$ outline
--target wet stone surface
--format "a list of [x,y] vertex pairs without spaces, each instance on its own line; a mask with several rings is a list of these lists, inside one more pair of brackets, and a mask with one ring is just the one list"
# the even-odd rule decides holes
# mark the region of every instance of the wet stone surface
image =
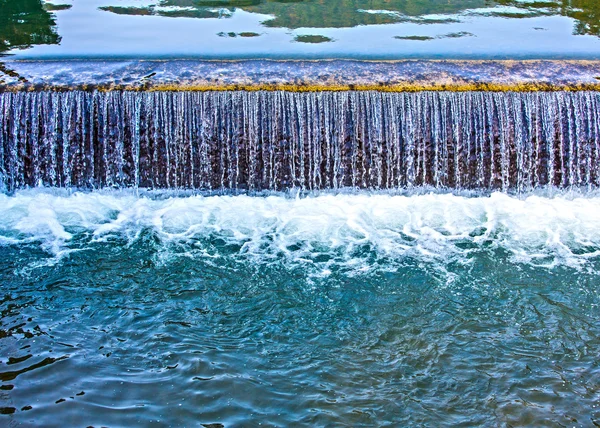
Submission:
[[82,89],[173,90],[226,90],[235,89],[258,90],[293,90],[297,91],[370,89],[388,91],[449,90],[515,90],[520,91],[564,89],[574,90],[583,89],[591,90],[600,88],[600,61],[432,61],[418,60],[396,61],[361,61],[347,60],[291,61],[253,60],[227,61],[175,60],[163,61],[139,60],[121,61],[70,60],[66,61],[6,61],[0,64],[0,91],[42,89],[59,90]]

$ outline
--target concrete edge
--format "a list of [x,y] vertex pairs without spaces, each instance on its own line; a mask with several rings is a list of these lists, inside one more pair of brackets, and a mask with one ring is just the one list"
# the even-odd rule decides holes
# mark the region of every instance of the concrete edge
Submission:
[[390,92],[443,91],[513,91],[600,90],[600,61],[548,60],[511,61],[505,60],[407,60],[401,61],[309,60],[247,60],[225,61],[175,60],[121,60],[107,61],[89,60],[13,61],[0,62],[0,92],[85,90],[90,91],[130,90],[135,91],[183,91],[256,90],[317,91],[374,90]]

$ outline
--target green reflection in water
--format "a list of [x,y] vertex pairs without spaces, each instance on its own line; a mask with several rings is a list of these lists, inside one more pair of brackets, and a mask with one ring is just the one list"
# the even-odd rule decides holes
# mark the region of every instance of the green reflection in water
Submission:
[[525,7],[531,10],[547,9],[554,15],[568,16],[576,20],[576,24],[574,30],[574,34],[600,36],[600,2],[597,0],[569,0],[541,2],[541,1],[522,2],[517,0],[497,0],[497,4]]
[[569,15],[577,20],[576,30],[577,34],[591,34],[600,36],[600,3],[596,0],[579,0],[573,2],[571,11],[569,11]]
[[[167,17],[228,18],[238,8],[248,12],[269,15],[274,17],[263,22],[263,26],[294,29],[301,28],[343,28],[366,25],[406,22],[422,24],[435,24],[456,22],[458,14],[493,16],[512,18],[539,16],[566,16],[575,20],[574,34],[600,36],[600,2],[596,0],[557,0],[551,1],[494,0],[403,0],[190,0],[158,0],[145,6],[108,6],[100,9],[122,15],[154,15]],[[54,12],[70,8],[70,5],[44,3],[40,0],[0,0],[0,53],[16,48],[24,49],[34,45],[60,43],[60,37],[57,32]],[[235,33],[236,37],[257,37],[258,33]],[[418,39],[425,41],[440,38],[428,35]],[[496,6],[508,6],[504,9],[491,9]]]
[[319,35],[297,35],[294,40],[297,42],[314,44],[323,43],[334,41],[334,40],[328,37],[323,36]]
[[[268,27],[296,29],[301,28],[342,28],[360,25],[369,25],[404,22],[413,22],[434,23],[429,20],[419,20],[419,16],[434,14],[448,14],[457,13],[467,9],[484,7],[490,2],[486,0],[449,0],[442,3],[436,0],[336,0],[330,1],[314,0],[163,0],[155,4],[144,7],[104,7],[100,9],[121,14],[131,14],[179,17],[228,17],[238,8],[254,13],[273,15],[273,19],[266,20],[263,24]],[[384,13],[372,13],[378,11]]]
[[55,16],[51,11],[68,9],[71,5],[56,5],[44,4],[39,0],[0,0],[0,53],[15,48],[25,49],[33,45],[46,44],[59,44],[60,38],[56,31]]
[[[303,28],[342,28],[366,25],[406,22],[414,22],[424,24],[434,24],[448,22],[457,22],[452,18],[422,18],[428,15],[446,15],[457,14],[467,11],[471,14],[512,18],[559,15],[571,17],[577,21],[574,33],[600,36],[600,2],[592,0],[533,1],[513,0],[446,0],[442,2],[435,0],[244,0],[162,0],[145,7],[131,7],[109,6],[101,9],[119,14],[152,15],[174,17],[227,18],[238,8],[254,13],[267,14],[275,17],[262,23],[268,27],[280,27],[292,29]],[[511,6],[506,10],[489,10],[495,6]]]

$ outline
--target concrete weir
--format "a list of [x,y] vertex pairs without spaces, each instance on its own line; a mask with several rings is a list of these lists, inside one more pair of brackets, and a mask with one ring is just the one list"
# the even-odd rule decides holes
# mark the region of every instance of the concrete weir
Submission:
[[263,190],[365,188],[370,189],[427,188],[525,191],[545,187],[600,187],[600,62],[536,61],[408,61],[386,62],[344,61],[92,61],[6,62],[2,67],[4,77],[0,86],[0,187],[8,191],[37,185],[82,188],[129,187],[251,191]]
[[290,60],[284,61],[262,60],[214,61],[189,60],[53,60],[49,61],[5,61],[0,64],[0,91],[39,90],[127,90],[173,91],[250,90],[322,91],[369,90],[392,92],[439,91],[513,91],[600,90],[600,61],[533,60],[529,61],[481,60],[418,60],[387,61],[327,60]]

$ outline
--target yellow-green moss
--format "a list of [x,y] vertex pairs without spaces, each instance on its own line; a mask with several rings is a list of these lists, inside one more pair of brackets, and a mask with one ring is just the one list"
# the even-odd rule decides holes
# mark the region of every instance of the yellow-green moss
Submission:
[[71,87],[46,85],[42,86],[33,86],[25,85],[8,87],[6,91],[14,92],[25,91],[52,91],[61,92],[73,90],[109,92],[109,91],[160,92],[164,91],[173,92],[187,91],[192,92],[227,91],[277,91],[300,92],[330,92],[353,91],[404,92],[438,91],[459,92],[475,91],[496,92],[588,91],[600,91],[600,82],[596,83],[568,84],[526,83],[469,83],[447,84],[409,84],[379,85],[375,84],[369,85],[321,85],[309,84],[305,85],[291,84],[259,84],[237,85],[187,85],[161,84],[152,86],[106,85],[97,86],[93,85],[87,85]]
[[[231,91],[235,90],[258,91],[318,92],[323,91],[362,91],[399,92],[444,91],[464,92],[469,91],[520,92],[600,90],[600,61],[542,61],[538,60],[518,61],[514,60],[492,61],[413,60],[397,61],[344,61],[340,60],[298,61],[229,61],[225,60],[192,62],[148,61],[126,63],[117,72],[110,67],[103,71],[100,63],[100,76],[97,81],[70,83],[62,76],[59,84],[44,74],[44,63],[24,62],[0,63],[0,75],[5,74],[7,83],[0,84],[0,91],[66,91],[70,90],[99,91]],[[71,69],[66,61],[66,79],[71,75],[72,82],[79,82],[77,75],[77,64]],[[123,76],[130,76],[131,82],[123,83],[119,82]],[[23,71],[18,64],[27,64]],[[30,78],[29,82],[16,71]]]

